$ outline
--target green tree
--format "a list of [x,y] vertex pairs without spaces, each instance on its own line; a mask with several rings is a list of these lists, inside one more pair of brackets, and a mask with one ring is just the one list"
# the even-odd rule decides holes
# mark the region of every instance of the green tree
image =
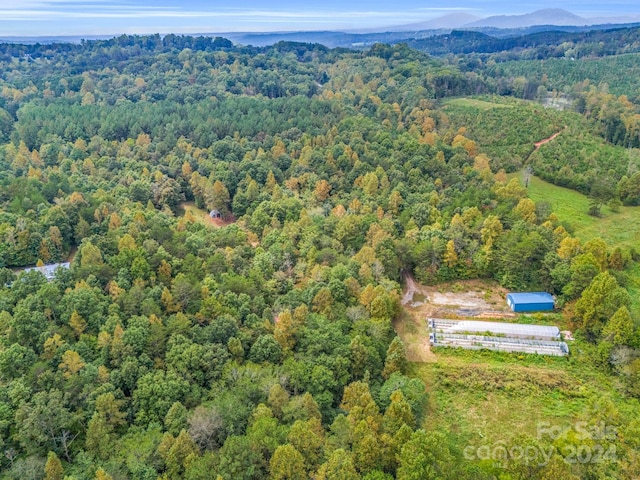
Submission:
[[593,339],[597,338],[600,334],[605,323],[622,307],[627,307],[631,301],[628,292],[623,288],[619,286],[616,279],[606,271],[596,276],[591,283],[583,292],[580,299],[576,302],[575,311],[575,318],[578,324]]
[[421,429],[416,431],[402,448],[399,457],[399,464],[396,475],[397,480],[428,480],[457,478],[454,467],[455,461],[448,448],[444,434],[437,432],[428,433]]
[[400,338],[396,336],[391,343],[387,351],[384,369],[382,373],[385,379],[389,378],[393,373],[398,372],[403,373],[406,369],[407,364],[405,347]]
[[179,401],[184,397],[189,390],[189,385],[187,381],[181,378],[173,372],[165,372],[162,370],[156,370],[143,376],[137,381],[137,385],[133,393],[133,404],[136,420],[140,424],[146,424],[150,422],[161,422],[175,401]]
[[633,339],[634,331],[634,324],[627,306],[621,306],[615,313],[606,323],[602,331],[602,339],[610,343],[615,346],[620,345],[630,345]]
[[166,430],[170,433],[175,436],[179,435],[180,431],[188,427],[187,418],[188,420],[188,411],[181,402],[177,401],[172,404],[164,418],[164,425]]
[[265,471],[264,459],[252,448],[250,439],[244,436],[229,436],[220,450],[219,464],[217,473],[223,478],[229,478],[241,480],[251,480],[264,477]]

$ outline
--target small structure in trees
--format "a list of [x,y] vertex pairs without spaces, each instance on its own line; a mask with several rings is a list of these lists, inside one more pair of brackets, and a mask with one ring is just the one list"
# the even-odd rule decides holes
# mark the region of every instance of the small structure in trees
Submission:
[[38,271],[42,273],[48,281],[54,280],[56,271],[60,268],[69,269],[71,264],[68,262],[64,262],[62,263],[58,263],[27,268],[24,269],[23,272]]
[[221,219],[222,217],[222,215],[220,211],[216,209],[214,209],[210,211],[210,217],[214,219]]
[[555,306],[555,302],[553,296],[546,292],[517,292],[507,294],[507,303],[513,312],[532,312],[553,310]]

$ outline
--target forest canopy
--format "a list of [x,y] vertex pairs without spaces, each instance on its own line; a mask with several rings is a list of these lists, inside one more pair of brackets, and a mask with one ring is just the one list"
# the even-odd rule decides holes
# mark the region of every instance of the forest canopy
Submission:
[[[571,320],[627,398],[639,397],[639,338],[624,273],[639,257],[634,249],[611,249],[601,240],[580,242],[545,204],[532,202],[519,180],[506,174],[523,166],[536,138],[516,132],[507,154],[474,126],[480,121],[459,106],[441,106],[444,98],[495,94],[520,81],[480,75],[401,45],[378,45],[360,52],[285,42],[264,48],[233,46],[228,40],[172,36],[127,36],[75,45],[0,45],[0,389],[0,468],[6,478],[283,479],[493,478],[494,469],[479,462],[464,462],[454,436],[426,429],[431,391],[409,371],[404,346],[391,323],[399,316],[403,277],[408,274],[427,284],[463,279],[492,278],[509,289],[545,289],[571,308]],[[590,114],[570,116],[577,125],[586,125],[611,151],[635,135],[637,104],[588,88],[580,93]],[[623,170],[613,152],[609,169],[623,204],[638,204],[638,174]],[[515,462],[507,478],[566,478],[586,472],[555,463],[534,468]],[[639,470],[637,452],[623,444],[618,452],[628,463],[605,464],[622,475]],[[40,272],[18,273],[20,268],[70,260],[49,282]],[[584,172],[567,160],[568,179],[580,191]],[[533,107],[518,100],[510,114],[525,116]],[[533,164],[536,173],[546,171],[543,151]],[[546,115],[560,128],[566,117],[551,111]],[[222,217],[217,225],[206,214],[214,208]],[[535,134],[550,136],[554,129],[542,126]]]

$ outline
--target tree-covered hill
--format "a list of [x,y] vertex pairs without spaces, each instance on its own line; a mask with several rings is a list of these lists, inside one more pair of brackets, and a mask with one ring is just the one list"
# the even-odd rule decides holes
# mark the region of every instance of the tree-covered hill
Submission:
[[503,58],[542,59],[565,57],[581,58],[586,57],[598,57],[631,53],[637,53],[640,46],[640,26],[620,28],[608,28],[578,32],[572,32],[550,29],[524,34],[501,35],[489,34],[473,30],[453,30],[451,33],[404,41],[413,48],[438,56],[450,54],[502,54]]
[[[509,478],[576,478],[608,474],[628,479],[640,473],[636,420],[628,411],[637,406],[640,338],[631,313],[625,270],[638,260],[634,248],[611,249],[599,238],[584,243],[571,235],[544,202],[534,203],[517,180],[509,180],[499,166],[517,166],[505,157],[495,164],[490,143],[472,135],[479,120],[460,99],[441,107],[440,99],[496,92],[496,81],[400,45],[354,52],[288,42],[261,49],[232,46],[221,38],[125,37],[76,45],[3,46],[0,61],[0,445],[0,474],[3,478],[92,479],[329,479],[496,478],[496,466],[466,459],[454,429],[429,429],[435,395],[407,364],[404,347],[391,324],[400,317],[401,282],[408,272],[424,283],[491,277],[510,289],[545,289],[556,295],[587,354],[577,357],[611,384],[606,386],[621,407],[617,416],[597,413],[620,430],[616,457],[601,464],[565,464],[560,457],[534,467],[517,458],[499,472]],[[39,271],[17,274],[20,268],[70,260],[49,282]],[[218,210],[228,226],[219,227],[196,217],[185,201],[207,211]],[[505,142],[518,155],[534,135],[509,130]],[[507,115],[529,115],[541,108],[505,101]],[[557,113],[547,112],[535,135],[549,133]],[[454,392],[464,380],[444,376],[440,392]]]

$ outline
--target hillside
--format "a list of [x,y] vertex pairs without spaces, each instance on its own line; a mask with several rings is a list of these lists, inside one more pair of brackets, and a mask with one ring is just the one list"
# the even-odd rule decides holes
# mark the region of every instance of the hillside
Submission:
[[[0,45],[0,420],[0,478],[155,479],[407,479],[432,477],[446,479],[638,477],[640,470],[638,431],[640,334],[628,277],[638,269],[635,247],[613,236],[583,240],[546,201],[532,201],[526,188],[505,174],[527,165],[543,169],[548,158],[530,155],[537,142],[563,130],[585,128],[585,145],[601,154],[633,136],[635,103],[596,91],[586,93],[584,113],[552,110],[520,99],[526,80],[480,75],[466,64],[434,58],[404,45],[378,45],[360,52],[284,41],[270,47],[235,46],[225,38],[151,35],[54,45]],[[443,297],[482,286],[481,302],[499,302],[507,290],[547,290],[556,296],[559,309],[548,317],[508,317],[522,323],[550,321],[574,332],[570,357],[429,350],[431,364],[416,361],[414,343],[428,340],[423,318],[401,302],[406,278]],[[539,422],[571,429],[575,425],[607,425],[612,433],[601,441],[603,461],[568,463],[573,451],[596,453],[596,434],[558,439],[538,433]],[[534,465],[523,457],[486,459],[466,449],[494,444],[515,447],[534,445],[552,456]],[[73,254],[71,264],[48,279],[37,270],[15,275],[14,270],[60,262]],[[637,174],[619,178],[619,202],[635,202]],[[582,177],[599,173],[597,162],[579,157]],[[620,205],[620,218],[632,218],[635,211]],[[561,144],[563,133],[535,152]],[[612,175],[623,174],[612,159]]]

